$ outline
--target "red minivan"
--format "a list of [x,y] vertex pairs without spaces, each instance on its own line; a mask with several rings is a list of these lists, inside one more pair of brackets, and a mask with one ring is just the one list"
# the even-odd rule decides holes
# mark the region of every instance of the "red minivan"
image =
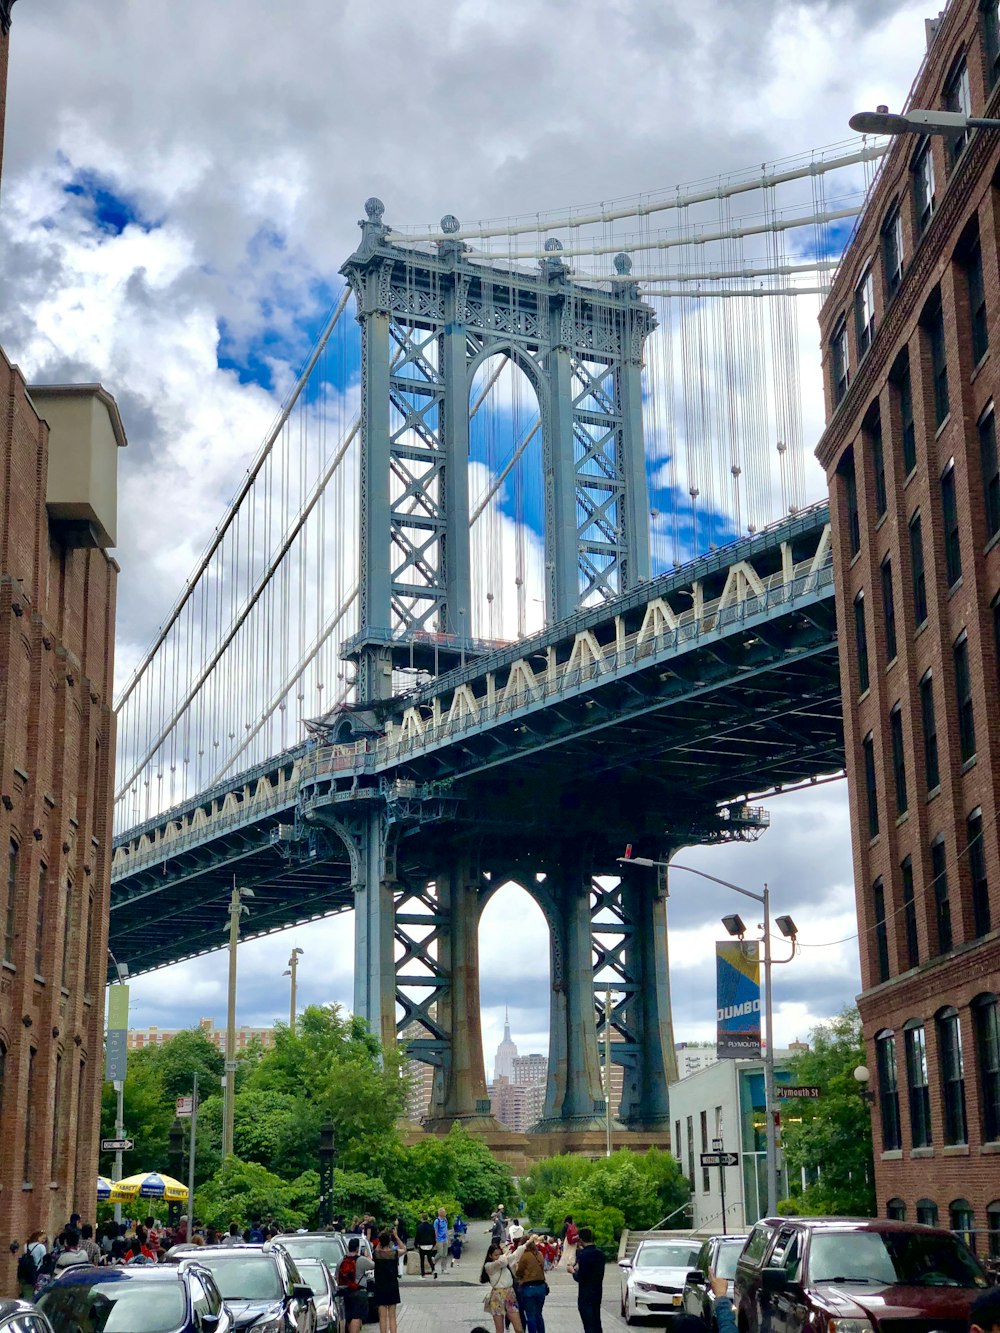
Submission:
[[761,1220],[754,1227],[736,1265],[734,1300],[740,1333],[967,1333],[969,1306],[989,1280],[975,1256],[951,1232],[921,1225],[878,1219],[774,1218]]

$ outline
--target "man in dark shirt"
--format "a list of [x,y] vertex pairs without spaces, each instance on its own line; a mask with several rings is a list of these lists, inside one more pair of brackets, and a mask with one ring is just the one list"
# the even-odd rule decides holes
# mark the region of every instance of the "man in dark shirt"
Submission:
[[576,1262],[569,1268],[578,1286],[578,1298],[577,1303],[584,1333],[602,1333],[601,1310],[602,1291],[606,1260],[604,1253],[595,1246],[592,1228],[580,1226]]

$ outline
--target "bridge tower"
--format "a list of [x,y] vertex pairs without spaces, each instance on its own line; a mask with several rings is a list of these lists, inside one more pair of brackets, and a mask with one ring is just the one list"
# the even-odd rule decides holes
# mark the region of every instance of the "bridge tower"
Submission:
[[[447,670],[477,651],[470,637],[470,393],[476,371],[488,357],[502,354],[526,374],[538,399],[544,464],[545,617],[548,624],[634,588],[651,576],[641,382],[644,341],[655,325],[653,310],[640,299],[628,256],[618,255],[610,290],[574,282],[553,238],[533,271],[474,260],[457,238],[458,220],[446,215],[437,244],[410,246],[392,239],[380,200],[367,200],[360,245],[341,270],[355,295],[362,350],[359,630],[344,653],[355,664],[358,706],[371,712],[392,695],[395,667]],[[605,1111],[596,1036],[605,1019],[594,971],[609,962],[621,985],[613,1016],[615,1059],[627,1065],[622,1115],[627,1125],[660,1130],[669,1124],[665,1085],[676,1076],[667,979],[665,894],[650,885],[631,885],[610,895],[594,879],[603,869],[584,845],[525,844],[516,861],[470,829],[424,837],[423,873],[407,874],[397,853],[398,820],[390,799],[337,828],[352,849],[356,925],[355,1008],[387,1042],[405,1028],[411,1053],[436,1067],[430,1123],[491,1126],[479,1022],[478,927],[481,910],[497,886],[513,877],[540,903],[550,928],[552,982],[550,1064],[543,1128],[600,1129]],[[614,947],[595,947],[596,934],[617,936]]]

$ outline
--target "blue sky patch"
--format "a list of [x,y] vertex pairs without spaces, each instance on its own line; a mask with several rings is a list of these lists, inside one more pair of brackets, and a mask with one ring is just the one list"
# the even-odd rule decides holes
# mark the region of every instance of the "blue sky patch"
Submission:
[[129,225],[137,225],[149,231],[154,224],[144,217],[136,201],[125,194],[117,191],[108,179],[91,170],[78,169],[64,187],[65,193],[81,200],[90,213],[99,231],[111,236],[119,236]]

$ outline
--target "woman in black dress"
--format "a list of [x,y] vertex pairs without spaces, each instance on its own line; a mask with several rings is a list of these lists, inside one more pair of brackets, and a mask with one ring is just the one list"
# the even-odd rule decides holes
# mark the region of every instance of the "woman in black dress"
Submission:
[[374,1298],[378,1311],[380,1333],[397,1333],[396,1312],[400,1299],[398,1272],[399,1254],[403,1247],[395,1230],[390,1233],[386,1230],[380,1233],[377,1247],[373,1250],[374,1272]]

